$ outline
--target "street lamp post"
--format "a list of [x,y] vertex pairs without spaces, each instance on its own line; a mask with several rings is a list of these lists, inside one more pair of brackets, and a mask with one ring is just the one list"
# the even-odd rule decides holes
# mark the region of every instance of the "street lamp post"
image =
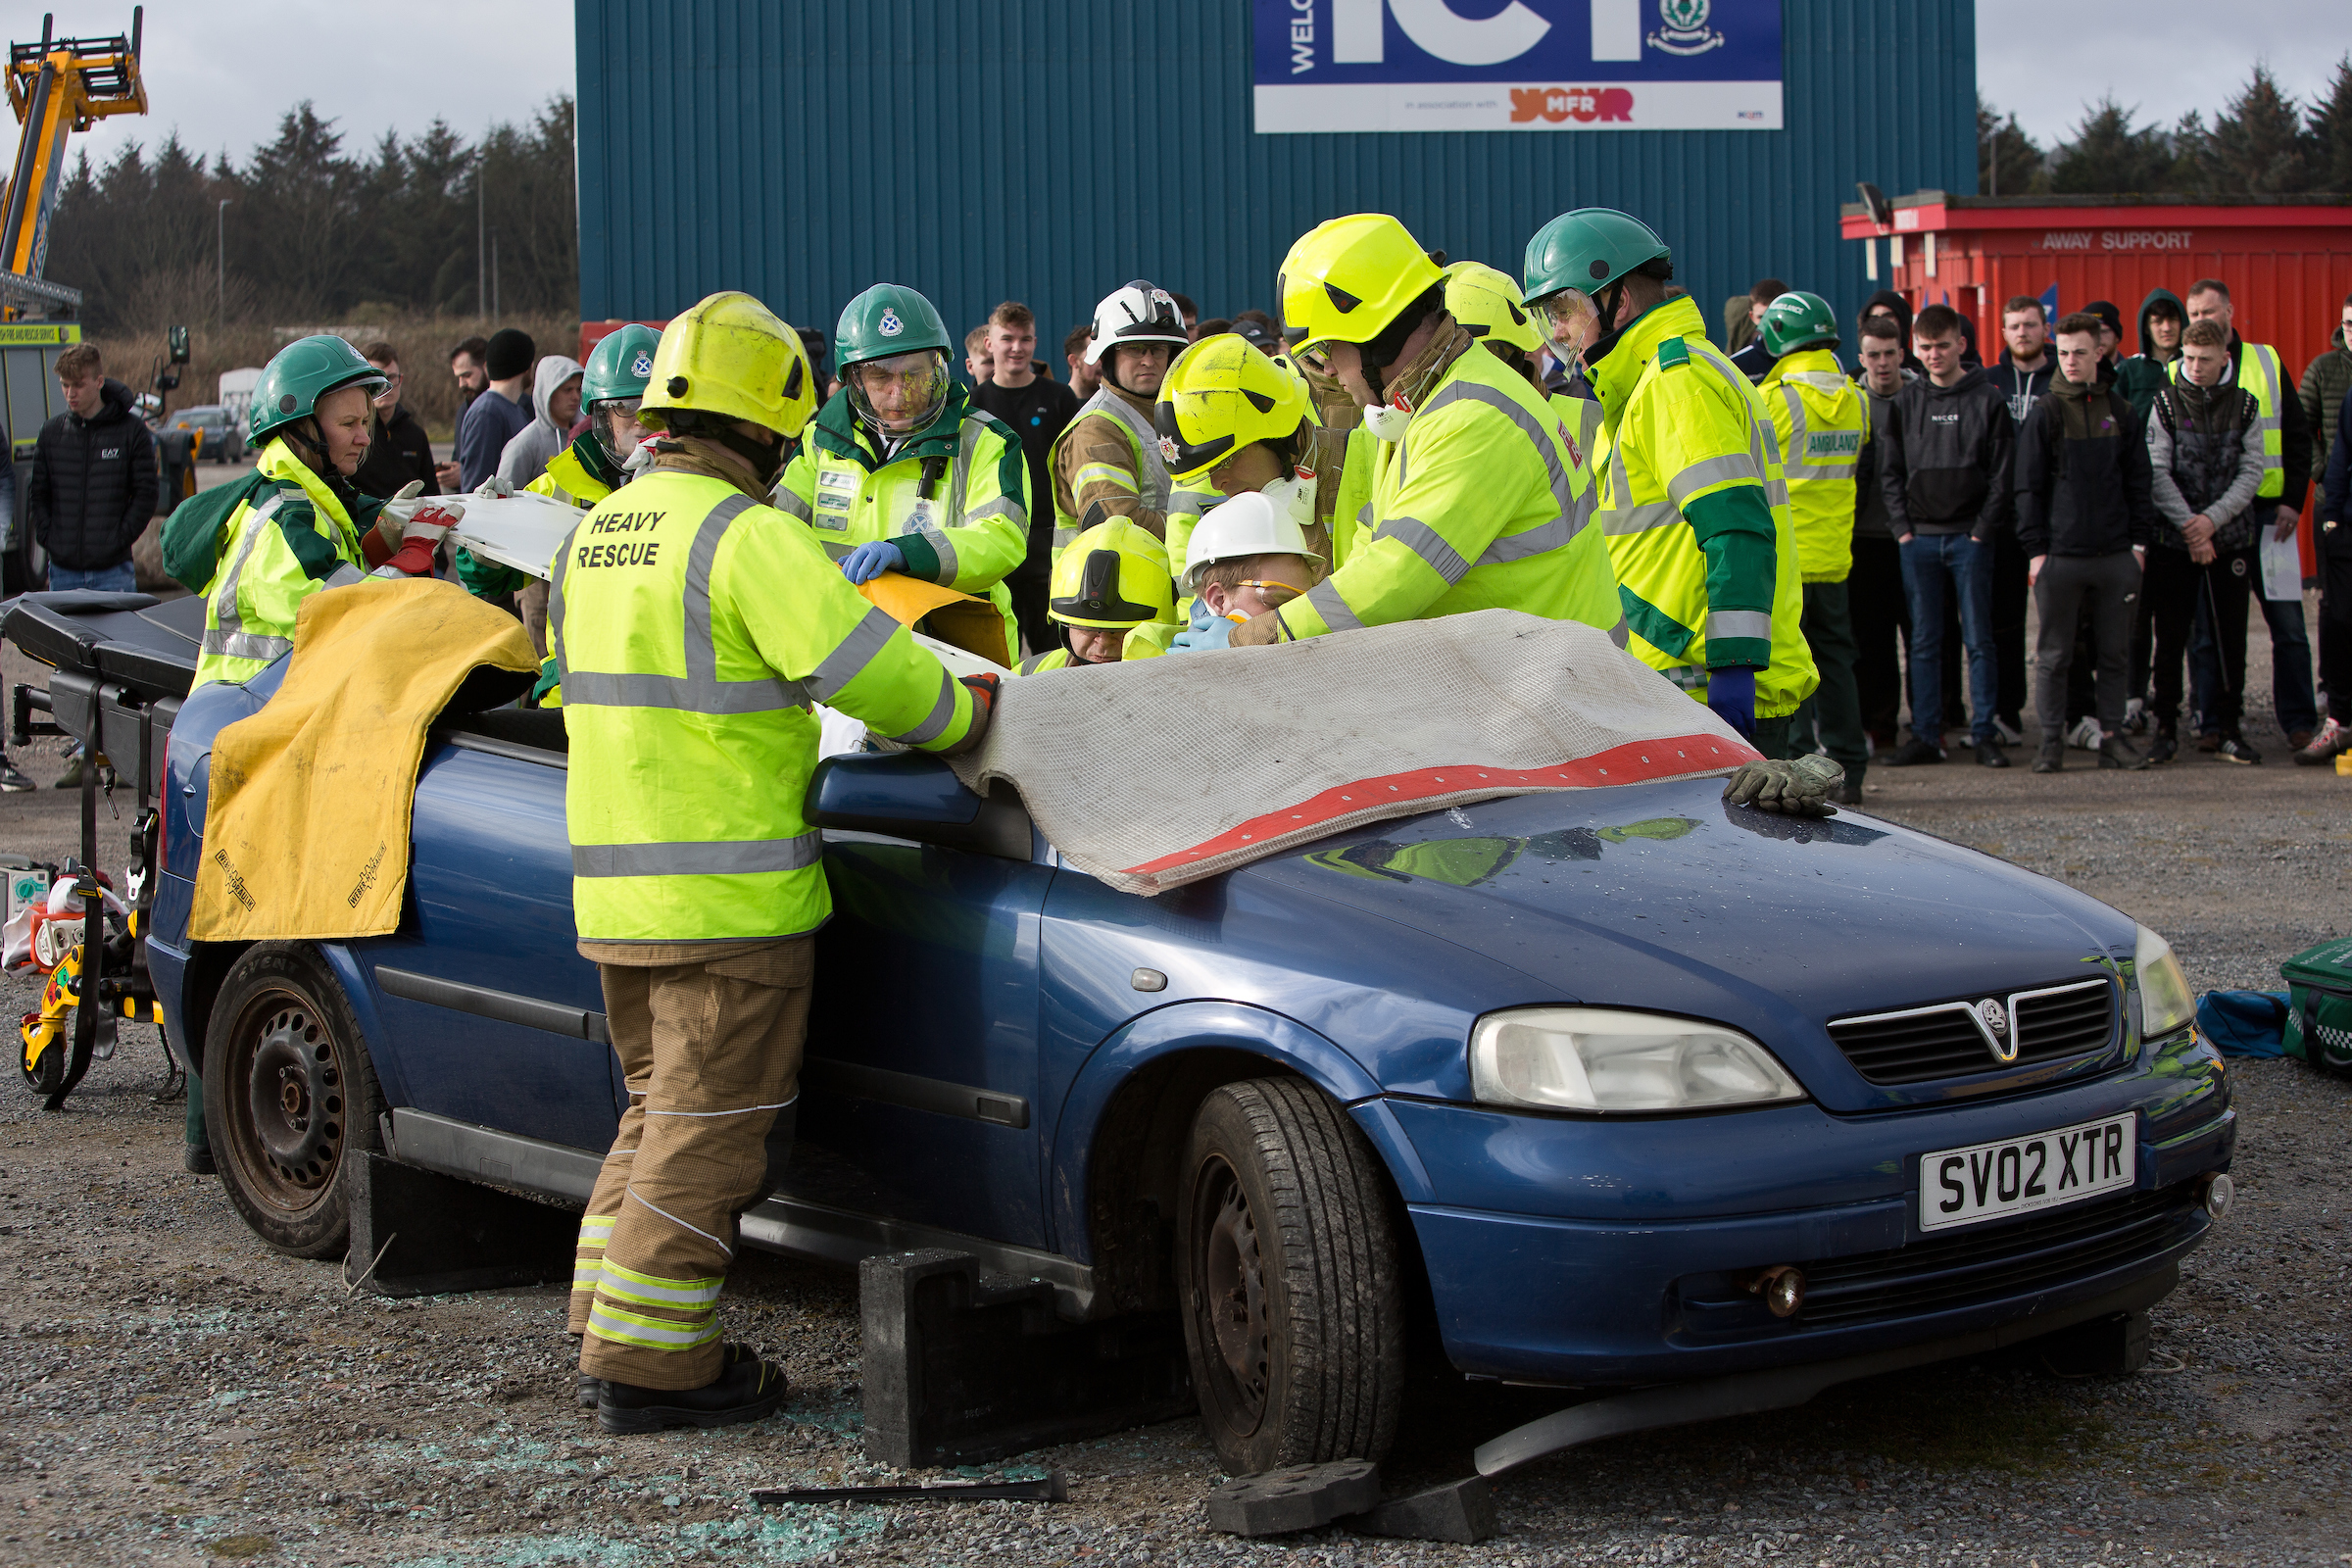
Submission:
[[219,199],[217,211],[217,252],[218,275],[217,330],[224,329],[225,302],[224,220],[225,208],[231,204],[231,199]]

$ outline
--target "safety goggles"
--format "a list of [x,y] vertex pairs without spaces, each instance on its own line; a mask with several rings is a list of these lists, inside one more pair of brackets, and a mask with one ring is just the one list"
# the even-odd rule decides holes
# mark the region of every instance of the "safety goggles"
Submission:
[[1284,582],[1250,579],[1244,579],[1235,584],[1239,588],[1257,589],[1269,608],[1277,608],[1304,595],[1307,591]]
[[1599,322],[1600,315],[1596,302],[1582,289],[1568,287],[1546,296],[1532,304],[1544,319],[1546,339],[1572,356],[1583,351]]

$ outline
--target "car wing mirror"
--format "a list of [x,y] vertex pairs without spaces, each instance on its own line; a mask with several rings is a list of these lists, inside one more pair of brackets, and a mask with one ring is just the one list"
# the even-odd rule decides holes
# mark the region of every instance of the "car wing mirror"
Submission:
[[806,817],[817,827],[871,833],[1024,860],[1032,855],[1032,829],[1026,808],[1010,786],[999,783],[986,798],[968,789],[944,760],[930,754],[910,752],[838,755],[821,760],[811,778],[805,807]]

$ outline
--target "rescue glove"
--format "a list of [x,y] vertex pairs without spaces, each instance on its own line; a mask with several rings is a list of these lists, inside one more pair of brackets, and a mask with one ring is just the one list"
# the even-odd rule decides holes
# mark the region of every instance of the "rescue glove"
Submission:
[[515,487],[504,477],[494,473],[483,480],[472,493],[484,499],[501,499],[510,497],[515,493]]
[[972,694],[972,716],[970,725],[962,738],[940,755],[950,756],[962,754],[977,747],[984,737],[993,719],[994,710],[1002,686],[1002,677],[994,673],[961,676],[958,682]]
[[1709,670],[1706,702],[1711,710],[1743,737],[1752,740],[1755,731],[1754,695],[1756,670],[1746,667],[1728,667]]
[[1187,629],[1171,640],[1170,649],[1219,648],[1229,646],[1235,623],[1212,612],[1204,600],[1196,599]]
[[841,563],[842,571],[852,584],[862,584],[887,571],[906,571],[906,558],[901,548],[890,540],[866,542],[856,547]]
[[[463,504],[453,500],[439,497],[408,501],[410,510],[403,526],[401,547],[372,574],[380,577],[428,576],[432,573],[435,554],[446,533],[465,516]],[[397,499],[386,504],[386,513],[402,503]]]
[[407,520],[420,505],[422,480],[412,480],[386,501],[378,514],[371,530],[375,547],[371,555],[387,559],[401,548]]
[[1790,760],[1762,760],[1745,763],[1728,778],[1724,795],[1725,803],[1788,814],[1826,816],[1837,813],[1830,797],[1843,778],[1843,766],[1827,757],[1809,756]]

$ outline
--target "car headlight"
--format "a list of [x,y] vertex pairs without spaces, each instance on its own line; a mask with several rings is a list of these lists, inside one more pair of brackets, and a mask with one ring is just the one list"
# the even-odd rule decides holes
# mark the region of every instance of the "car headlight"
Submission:
[[1474,1099],[1486,1103],[1592,1112],[1647,1112],[1729,1107],[1804,1099],[1804,1091],[1759,1043],[1733,1029],[1700,1021],[1623,1010],[1546,1005],[1487,1014],[1471,1030],[1470,1058]]
[[2132,994],[2136,998],[2139,1015],[2139,1038],[2144,1041],[2164,1037],[2194,1021],[2195,1000],[2183,971],[2167,941],[2144,925],[2136,926]]

